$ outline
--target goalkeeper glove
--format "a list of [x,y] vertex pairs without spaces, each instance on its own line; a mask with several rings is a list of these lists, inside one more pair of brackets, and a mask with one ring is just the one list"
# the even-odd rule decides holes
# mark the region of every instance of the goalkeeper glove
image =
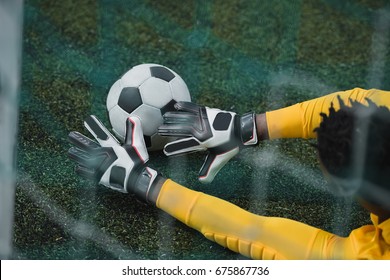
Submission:
[[179,102],[174,105],[177,111],[164,113],[164,124],[159,127],[159,134],[164,136],[185,137],[183,138],[166,144],[164,148],[164,153],[168,156],[198,151],[208,150],[209,152],[199,173],[199,181],[208,183],[212,181],[221,168],[245,146],[254,145],[258,143],[255,114],[249,113],[240,116],[235,113],[206,107],[197,105],[190,102]]
[[78,132],[73,131],[69,135],[69,140],[74,146],[69,149],[68,153],[69,157],[77,163],[76,172],[80,175],[87,178],[97,180],[98,183],[109,188],[125,193],[133,193],[141,200],[154,203],[160,188],[164,180],[156,171],[146,166],[149,156],[144,141],[140,120],[136,117],[131,117],[126,120],[126,131],[124,144],[120,145],[116,139],[98,119],[93,115],[84,120],[84,125],[97,141],[96,142]]

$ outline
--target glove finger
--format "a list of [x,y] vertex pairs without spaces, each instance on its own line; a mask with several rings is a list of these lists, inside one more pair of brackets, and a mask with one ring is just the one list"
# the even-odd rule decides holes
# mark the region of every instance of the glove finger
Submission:
[[192,131],[193,133],[193,128],[189,126],[181,125],[162,125],[158,127],[158,133],[163,136],[185,137],[193,136]]
[[190,125],[197,121],[199,121],[199,116],[196,115],[192,113],[180,112],[166,112],[163,116],[163,123],[166,124],[185,124]]
[[126,127],[125,144],[127,145],[131,145],[134,149],[138,156],[141,160],[144,163],[148,161],[149,157],[145,143],[143,135],[143,132],[141,122],[139,118],[134,116],[130,116],[126,121]]
[[199,175],[199,181],[203,183],[209,183],[213,181],[215,177],[218,173],[226,164],[231,158],[238,154],[239,150],[238,146],[234,149],[220,153],[216,153],[210,152],[206,158],[204,163],[200,170]]
[[68,154],[69,158],[80,164],[93,168],[94,167],[97,165],[97,161],[95,157],[92,157],[90,153],[84,151],[76,147],[72,147],[68,150]]
[[97,143],[86,136],[76,131],[73,131],[69,133],[68,138],[69,142],[73,144],[79,148],[83,150],[90,151],[94,150],[100,147]]
[[115,137],[111,134],[103,124],[98,120],[96,116],[92,115],[91,115],[84,121],[84,125],[95,138],[99,143],[102,147],[108,147],[119,146],[119,144]]
[[174,108],[179,111],[183,111],[190,112],[195,114],[199,114],[199,109],[202,108],[198,105],[192,102],[182,101],[178,101],[180,102],[175,103]]
[[94,169],[89,168],[82,165],[77,165],[75,170],[77,174],[78,174],[83,177],[87,179],[93,180],[97,180],[96,170]]
[[200,145],[199,141],[197,141],[194,137],[190,137],[188,138],[182,139],[171,142],[165,145],[163,150],[166,156],[167,155],[168,156],[180,154],[193,152],[198,151],[206,150],[206,148]]

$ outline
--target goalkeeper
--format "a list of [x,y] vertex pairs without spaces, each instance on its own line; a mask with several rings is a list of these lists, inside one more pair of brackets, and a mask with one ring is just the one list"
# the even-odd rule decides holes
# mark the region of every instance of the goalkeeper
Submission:
[[177,111],[165,114],[165,123],[158,129],[162,135],[182,136],[179,140],[167,144],[163,151],[168,155],[204,150],[210,151],[198,176],[201,181],[210,182],[222,167],[243,148],[254,145],[263,140],[281,138],[317,138],[317,147],[322,169],[333,191],[340,195],[354,196],[371,214],[372,223],[353,230],[348,237],[342,237],[290,219],[256,215],[218,198],[194,191],[163,177],[155,170],[147,166],[148,154],[143,141],[140,119],[132,117],[127,120],[125,143],[121,146],[102,124],[92,115],[84,123],[98,143],[77,132],[70,132],[69,139],[76,146],[69,149],[69,156],[78,163],[76,170],[82,176],[95,179],[104,186],[126,193],[135,193],[140,199],[156,206],[191,227],[201,232],[205,237],[247,257],[257,259],[390,259],[390,110],[390,92],[373,89],[367,90],[357,88],[349,91],[338,92],[281,109],[260,114],[247,114],[240,116],[234,113],[181,102],[176,105]]

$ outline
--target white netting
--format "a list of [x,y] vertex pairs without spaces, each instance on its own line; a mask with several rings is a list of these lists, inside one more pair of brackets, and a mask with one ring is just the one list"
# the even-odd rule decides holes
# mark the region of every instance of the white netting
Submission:
[[0,258],[6,258],[10,256],[12,252],[12,238],[15,177],[15,156],[18,110],[18,94],[20,83],[20,70],[22,27],[22,11],[23,1],[17,0],[2,0],[0,3],[0,132],[0,230]]

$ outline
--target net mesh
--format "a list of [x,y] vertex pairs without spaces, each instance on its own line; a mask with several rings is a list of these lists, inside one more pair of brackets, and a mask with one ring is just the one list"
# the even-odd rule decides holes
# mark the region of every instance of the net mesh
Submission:
[[[12,180],[2,188],[1,203],[1,236],[9,236],[0,245],[3,255],[19,259],[238,259],[242,257],[219,246],[160,211],[137,201],[132,195],[124,196],[79,178],[74,172],[74,165],[67,157],[67,134],[74,130],[87,134],[81,123],[87,115],[94,114],[108,126],[105,98],[111,85],[132,66],[142,63],[156,63],[165,65],[176,72],[186,81],[194,102],[240,113],[251,111],[262,112],[282,107],[332,92],[357,87],[390,89],[390,61],[389,44],[390,8],[386,1],[347,0],[279,1],[187,1],[185,6],[180,1],[120,0],[95,0],[73,1],[29,0],[24,5],[23,39],[10,50],[14,56],[0,50],[0,83],[2,106],[8,104],[6,91],[17,93],[18,72],[3,59],[12,58],[17,69],[18,50],[23,49],[21,89],[17,148],[15,205],[11,203],[14,190]],[[211,185],[199,185],[197,175],[205,154],[196,154],[170,159],[159,153],[151,155],[150,164],[165,175],[184,185],[230,201],[257,214],[291,218],[345,236],[354,228],[370,222],[368,214],[350,199],[333,197],[327,190],[313,149],[308,140],[290,139],[262,143],[256,151],[246,150],[225,166]],[[0,36],[17,36],[20,26],[11,31],[3,25],[6,17],[0,16]],[[16,102],[12,100],[10,125],[14,131],[17,118]],[[0,166],[2,180],[12,164],[11,159]],[[17,1],[0,1],[0,13],[10,15],[4,4]],[[11,223],[13,249],[2,246],[10,243]],[[4,111],[0,110],[0,125],[4,125]],[[1,132],[0,139],[10,134]]]
[[18,99],[20,87],[20,72],[22,21],[22,1],[9,1],[5,0],[0,2],[0,132],[0,230],[0,258],[9,258],[12,254],[13,215],[16,173],[15,168],[16,136],[17,130],[18,103]]

